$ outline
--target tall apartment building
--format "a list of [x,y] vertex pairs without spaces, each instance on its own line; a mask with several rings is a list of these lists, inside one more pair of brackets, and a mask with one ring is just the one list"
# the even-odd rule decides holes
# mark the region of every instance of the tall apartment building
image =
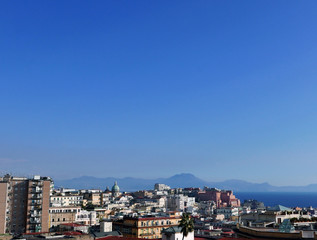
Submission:
[[5,176],[0,178],[0,234],[7,233],[17,234],[35,232],[47,232],[49,229],[49,202],[51,186],[52,182],[50,178],[46,177],[35,176],[33,179],[14,177],[6,174]]

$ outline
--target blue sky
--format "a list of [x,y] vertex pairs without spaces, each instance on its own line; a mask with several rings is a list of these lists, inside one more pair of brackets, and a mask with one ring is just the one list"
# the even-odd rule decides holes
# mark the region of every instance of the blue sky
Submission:
[[0,174],[7,172],[22,175],[42,174],[61,179],[84,175],[123,177],[128,176],[148,178],[167,177],[177,173],[188,172],[207,180],[241,179],[254,182],[268,182],[275,185],[298,185],[317,183],[315,171],[317,167],[317,33],[317,1],[288,1],[38,1],[1,1],[0,6],[0,82]]

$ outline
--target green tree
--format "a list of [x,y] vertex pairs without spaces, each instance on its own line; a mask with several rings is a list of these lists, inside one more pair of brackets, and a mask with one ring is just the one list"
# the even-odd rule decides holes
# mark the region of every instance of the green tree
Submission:
[[85,210],[89,210],[87,211],[91,210],[94,210],[95,206],[90,202],[89,202],[84,206],[81,207]]
[[182,239],[184,240],[184,237],[187,237],[190,232],[194,231],[194,222],[190,215],[191,214],[185,213],[183,213],[182,218],[179,224],[179,227],[181,227],[181,231],[183,235],[183,237]]

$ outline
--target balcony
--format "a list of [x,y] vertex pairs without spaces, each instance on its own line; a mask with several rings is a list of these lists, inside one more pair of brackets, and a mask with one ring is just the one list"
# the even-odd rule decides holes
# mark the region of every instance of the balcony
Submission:
[[41,220],[39,219],[30,219],[29,223],[32,224],[41,224]]
[[43,186],[43,182],[33,182],[31,186],[31,187],[42,186]]
[[31,199],[42,199],[42,194],[32,194]]
[[35,212],[31,212],[30,217],[41,217],[41,213]]
[[140,236],[150,236],[155,234],[153,233],[144,233],[140,234]]
[[42,189],[40,189],[32,188],[30,192],[33,194],[37,194],[42,193]]
[[28,227],[28,230],[33,231],[35,231],[36,227],[33,225],[32,225]]
[[32,212],[36,212],[41,211],[42,207],[42,205],[38,204],[36,205],[30,205],[30,207],[29,211]]

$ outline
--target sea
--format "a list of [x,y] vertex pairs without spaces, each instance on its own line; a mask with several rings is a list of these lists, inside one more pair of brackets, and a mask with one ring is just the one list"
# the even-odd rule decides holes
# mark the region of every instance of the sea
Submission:
[[263,202],[265,206],[271,206],[282,205],[286,207],[292,208],[293,207],[312,207],[317,208],[317,192],[234,192],[234,195],[240,200],[242,204],[244,200],[254,199]]

